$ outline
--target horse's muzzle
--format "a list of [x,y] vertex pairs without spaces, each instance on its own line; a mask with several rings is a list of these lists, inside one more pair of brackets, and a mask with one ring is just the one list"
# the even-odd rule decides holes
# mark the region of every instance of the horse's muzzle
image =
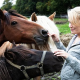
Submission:
[[46,38],[48,37],[48,31],[46,30],[41,30],[41,32],[40,32],[43,37]]
[[46,30],[41,30],[40,33],[41,35],[38,36],[38,35],[34,37],[35,40],[38,45],[42,45],[46,43],[48,40],[49,35],[48,37],[48,31]]

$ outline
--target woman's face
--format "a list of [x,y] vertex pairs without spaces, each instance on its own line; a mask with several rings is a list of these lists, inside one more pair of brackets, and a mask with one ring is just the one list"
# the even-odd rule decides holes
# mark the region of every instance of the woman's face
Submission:
[[[76,34],[80,35],[80,25],[75,25],[73,24],[69,21],[69,27],[71,31],[72,34]],[[79,24],[80,24],[80,22],[78,23]]]

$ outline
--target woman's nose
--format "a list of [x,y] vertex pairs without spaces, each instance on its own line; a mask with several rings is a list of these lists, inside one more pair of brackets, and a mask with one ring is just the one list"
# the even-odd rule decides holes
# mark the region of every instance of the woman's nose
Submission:
[[69,23],[69,27],[72,27],[72,25],[73,24]]

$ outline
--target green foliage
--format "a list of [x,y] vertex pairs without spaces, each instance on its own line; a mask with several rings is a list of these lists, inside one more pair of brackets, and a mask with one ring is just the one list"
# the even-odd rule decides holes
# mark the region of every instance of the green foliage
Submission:
[[52,78],[52,80],[55,80],[55,78]]
[[55,9],[57,5],[58,4],[54,1],[56,0],[49,0],[47,3],[47,11],[53,13],[54,10],[55,12]]
[[18,12],[26,16],[27,15],[28,16],[29,14],[29,16],[34,12],[36,12],[38,14],[50,15],[51,14],[55,11],[56,11],[57,15],[63,14],[67,14],[67,9],[72,8],[76,6],[79,6],[80,4],[79,5],[80,1],[80,0],[75,0],[77,1],[73,0],[16,0],[16,5],[12,5],[12,1],[14,0],[4,0],[3,5],[1,8],[2,9],[7,9],[5,10],[14,9],[18,11]]
[[12,2],[9,0],[4,0],[3,5],[1,8],[2,10],[6,9],[4,10],[8,10],[12,8]]
[[[60,32],[60,34],[64,34],[71,33],[69,26],[69,23],[67,19],[63,18],[55,18],[54,21],[57,22],[62,22],[65,24],[56,24]],[[66,23],[64,23],[65,21]]]
[[52,14],[55,10],[56,6],[56,2],[53,0],[44,0],[42,3],[41,1],[36,3],[36,7],[37,11],[41,14],[48,14],[46,15]]
[[43,10],[43,5],[45,5],[41,2],[37,2],[36,7],[36,8],[40,14],[41,13],[43,12],[42,8]]
[[16,10],[15,6],[17,5],[13,5],[11,9]]
[[[16,10],[20,13],[24,15],[29,15],[34,12],[36,12],[36,6],[35,8],[36,4],[36,1],[34,0],[17,0],[16,3]],[[34,3],[34,1],[35,1],[35,2]]]

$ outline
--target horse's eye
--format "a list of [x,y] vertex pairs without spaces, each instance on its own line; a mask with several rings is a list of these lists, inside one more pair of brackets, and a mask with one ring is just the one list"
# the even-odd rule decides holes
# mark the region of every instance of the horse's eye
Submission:
[[32,56],[32,54],[27,54],[27,58],[31,58]]
[[16,25],[17,23],[18,22],[15,21],[11,22],[11,25]]

